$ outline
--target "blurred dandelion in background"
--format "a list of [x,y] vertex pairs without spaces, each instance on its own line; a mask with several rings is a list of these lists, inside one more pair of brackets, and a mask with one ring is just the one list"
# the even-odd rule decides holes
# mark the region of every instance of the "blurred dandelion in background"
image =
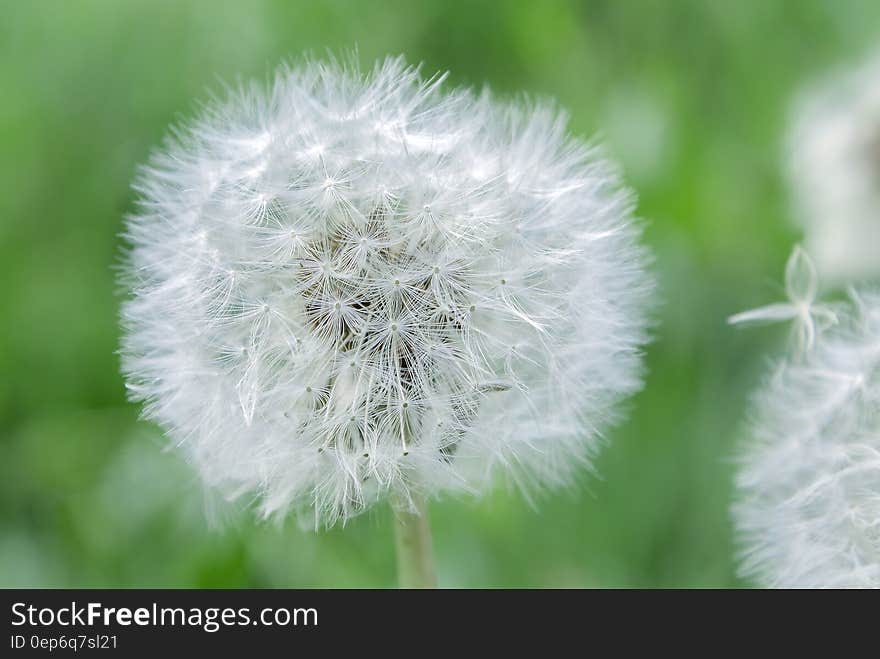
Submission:
[[[809,324],[811,330],[798,329],[790,354],[776,365],[767,382],[754,394],[750,425],[750,437],[741,454],[737,485],[738,496],[733,511],[742,549],[741,573],[767,587],[880,587],[880,371],[880,292],[858,288],[837,309],[824,308],[817,313],[813,301],[796,305],[801,313],[773,314],[778,319],[794,317],[800,329]],[[795,268],[811,272],[807,256],[797,249],[789,263],[789,276]],[[817,317],[835,319],[817,329],[812,320]],[[752,319],[747,312],[730,320]]]
[[797,102],[788,141],[788,163],[796,218],[804,226],[806,247],[815,259],[824,284],[835,285],[880,277],[880,120],[880,50],[858,67],[841,72],[809,88]]

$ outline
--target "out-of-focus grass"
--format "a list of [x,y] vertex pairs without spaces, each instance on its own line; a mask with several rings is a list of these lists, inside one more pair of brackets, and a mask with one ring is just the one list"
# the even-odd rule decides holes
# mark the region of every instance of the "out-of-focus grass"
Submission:
[[484,501],[447,500],[432,506],[441,584],[454,586],[737,586],[729,520],[731,463],[748,393],[782,330],[733,331],[724,325],[726,315],[775,298],[786,253],[799,236],[790,225],[780,166],[780,142],[792,94],[808,79],[867,50],[880,40],[880,3],[825,0],[782,1],[572,2],[260,2],[244,3],[151,1],[14,2],[0,1],[0,505],[0,586],[393,586],[390,515],[381,509],[325,534],[300,531],[292,521],[279,528],[205,501],[193,475],[125,401],[116,355],[118,302],[113,279],[121,217],[133,204],[129,184],[136,166],[161,139],[169,123],[191,111],[219,79],[265,75],[282,58],[358,46],[361,61],[398,52],[432,70],[451,69],[453,84],[489,85],[502,94],[554,95],[570,112],[573,132],[602,137],[639,193],[665,302],[647,359],[650,371],[645,391],[632,401],[629,421],[612,431],[598,465],[601,479],[585,477],[573,492],[549,494],[533,510],[517,494],[501,490]]

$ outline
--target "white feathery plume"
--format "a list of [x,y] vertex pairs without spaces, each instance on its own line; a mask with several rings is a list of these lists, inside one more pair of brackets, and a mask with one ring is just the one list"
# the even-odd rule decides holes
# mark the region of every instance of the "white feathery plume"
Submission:
[[[810,345],[796,346],[790,355],[777,365],[768,381],[754,396],[749,440],[742,453],[736,483],[739,497],[732,510],[742,548],[741,574],[769,587],[880,587],[880,291],[853,290],[849,303],[841,306],[835,316],[838,322],[814,333]],[[798,315],[799,322],[812,315]]]
[[653,282],[647,275],[630,193],[621,187],[616,172],[594,149],[567,136],[565,118],[548,106],[499,102],[486,93],[441,89],[443,76],[427,78],[394,57],[363,74],[354,63],[314,61],[280,69],[268,85],[250,84],[211,102],[197,119],[176,131],[138,179],[139,208],[127,221],[126,283],[132,293],[123,308],[123,367],[131,394],[194,464],[204,481],[231,497],[248,496],[266,517],[294,510],[311,515],[316,527],[343,521],[389,495],[402,507],[417,496],[482,489],[500,472],[524,487],[563,484],[592,461],[619,400],[640,388],[640,354]]
[[880,259],[876,256],[880,241],[880,50],[857,68],[839,73],[811,87],[797,101],[787,144],[788,166],[797,218],[804,225],[806,246],[814,258],[824,284],[838,284],[880,277]]
[[785,289],[789,301],[768,305],[731,316],[728,320],[730,324],[741,325],[763,324],[789,320],[793,321],[794,346],[796,354],[801,354],[813,347],[817,333],[838,322],[836,315],[830,307],[817,303],[818,281],[815,267],[812,260],[800,246],[796,246],[787,262],[785,272]]

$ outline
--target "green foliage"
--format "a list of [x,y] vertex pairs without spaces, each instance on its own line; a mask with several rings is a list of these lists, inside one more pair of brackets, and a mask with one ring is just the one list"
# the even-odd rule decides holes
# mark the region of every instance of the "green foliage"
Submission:
[[734,451],[750,389],[780,334],[771,330],[742,333],[724,325],[726,315],[772,300],[796,232],[790,224],[781,166],[781,139],[792,94],[809,79],[870,49],[880,17],[880,3],[825,0],[781,1],[471,2],[203,2],[147,1],[20,2],[0,1],[0,181],[0,322],[0,586],[392,586],[394,578],[391,514],[376,512],[323,535],[299,530],[291,520],[279,528],[205,499],[193,476],[126,401],[116,355],[118,299],[113,274],[123,213],[131,209],[133,172],[175,119],[192,111],[219,80],[265,75],[280,59],[357,47],[364,63],[387,53],[403,53],[431,70],[451,69],[453,84],[490,85],[501,93],[555,96],[571,113],[574,132],[602,137],[640,195],[640,214],[649,220],[646,239],[655,249],[665,305],[648,356],[648,387],[632,402],[630,419],[613,431],[597,467],[602,478],[586,476],[575,492],[547,494],[531,508],[519,495],[501,490],[482,501],[443,501],[432,506],[440,583],[449,586],[737,586],[728,512]]

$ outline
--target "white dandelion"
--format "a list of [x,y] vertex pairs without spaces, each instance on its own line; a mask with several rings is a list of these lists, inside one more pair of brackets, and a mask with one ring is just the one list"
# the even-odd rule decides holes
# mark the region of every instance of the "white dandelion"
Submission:
[[400,59],[388,59],[364,75],[352,64],[312,62],[279,71],[268,86],[250,85],[210,104],[198,119],[177,131],[138,180],[139,208],[127,222],[129,299],[123,307],[123,366],[131,395],[190,459],[206,483],[231,497],[248,497],[265,517],[294,511],[321,526],[343,521],[385,498],[402,510],[413,510],[419,499],[446,492],[480,492],[500,473],[527,487],[567,483],[579,469],[589,468],[619,400],[640,388],[640,347],[646,339],[645,311],[652,289],[629,191],[621,188],[614,167],[598,158],[594,149],[566,135],[566,120],[549,106],[497,102],[486,93],[441,89],[443,75],[426,79]]
[[815,259],[823,282],[837,284],[880,277],[880,260],[877,247],[880,243],[880,51],[858,68],[840,73],[809,89],[797,102],[788,141],[788,164],[796,216],[805,228],[806,246]]
[[767,587],[880,587],[880,291],[856,290],[834,317],[840,322],[814,334],[813,344],[807,350],[796,349],[775,368],[770,378],[754,397],[749,441],[742,454],[737,479],[738,500],[732,511],[742,547],[741,573]]

